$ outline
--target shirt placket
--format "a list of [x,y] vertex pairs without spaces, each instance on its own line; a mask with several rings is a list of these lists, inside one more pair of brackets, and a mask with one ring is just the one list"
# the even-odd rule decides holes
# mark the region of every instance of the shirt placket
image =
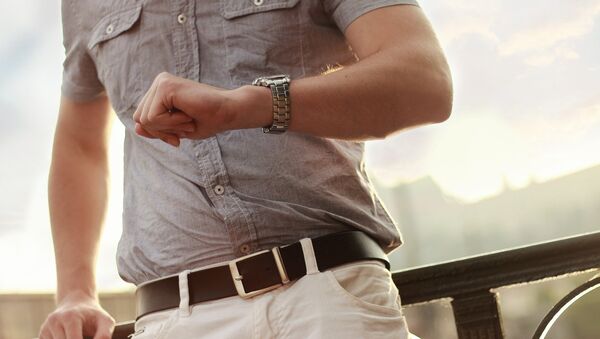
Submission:
[[226,169],[221,156],[220,149],[217,138],[213,137],[206,139],[197,141],[194,146],[194,154],[201,172],[203,182],[208,196],[212,203],[217,214],[221,216],[236,256],[242,256],[254,252],[257,248],[257,237],[255,225],[249,211],[236,193],[230,182]]
[[[200,171],[201,180],[214,209],[223,220],[226,232],[232,244],[232,248],[236,256],[243,256],[255,251],[257,246],[257,238],[256,229],[248,209],[244,205],[231,186],[216,136],[202,140],[196,140],[192,142],[194,155]],[[176,75],[190,80],[199,81],[201,65],[199,58],[199,48],[198,33],[196,25],[196,1],[176,0],[170,2],[170,12],[173,19],[173,44],[175,48],[175,65]]]
[[190,80],[199,81],[200,69],[198,42],[198,34],[195,25],[195,16],[196,2],[184,0],[173,0],[169,1],[172,20],[171,27],[175,58],[175,69],[176,75]]

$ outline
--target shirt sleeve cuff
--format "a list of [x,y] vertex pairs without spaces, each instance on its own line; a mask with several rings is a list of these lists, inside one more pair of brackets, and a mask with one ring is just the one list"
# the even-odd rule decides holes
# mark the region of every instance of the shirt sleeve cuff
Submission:
[[419,6],[417,0],[373,0],[369,1],[343,1],[340,5],[332,14],[334,20],[342,32],[344,32],[350,24],[360,16],[376,9],[394,5],[410,5]]
[[79,102],[84,102],[92,100],[106,95],[105,89],[102,87],[85,87],[75,84],[66,78],[63,78],[61,89],[61,94],[66,97],[72,100]]

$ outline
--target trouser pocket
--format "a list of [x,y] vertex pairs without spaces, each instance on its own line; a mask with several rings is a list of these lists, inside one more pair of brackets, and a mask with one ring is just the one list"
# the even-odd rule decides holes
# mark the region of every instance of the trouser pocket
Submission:
[[370,312],[393,315],[402,315],[398,291],[391,278],[391,273],[378,262],[372,261],[362,261],[346,265],[324,272],[330,285],[340,298],[346,299],[349,303]]

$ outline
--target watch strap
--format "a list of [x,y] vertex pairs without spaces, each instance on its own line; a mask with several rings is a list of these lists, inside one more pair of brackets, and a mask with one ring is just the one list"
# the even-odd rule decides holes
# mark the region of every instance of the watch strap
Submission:
[[263,127],[263,133],[269,133],[280,134],[285,132],[288,128],[291,117],[291,103],[289,91],[290,83],[290,75],[274,75],[276,76],[260,77],[253,81],[252,85],[266,87],[270,88],[272,96],[273,118],[272,125]]

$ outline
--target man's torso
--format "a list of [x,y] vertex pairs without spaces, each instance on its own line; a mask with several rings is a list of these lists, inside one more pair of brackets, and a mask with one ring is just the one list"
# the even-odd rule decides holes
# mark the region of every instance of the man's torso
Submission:
[[144,281],[188,269],[226,260],[277,245],[339,231],[359,229],[374,237],[387,252],[400,245],[400,235],[371,188],[364,168],[362,143],[325,139],[294,133],[279,135],[263,134],[260,129],[229,131],[204,140],[184,140],[178,149],[159,141],[140,137],[134,132],[133,111],[156,76],[163,71],[182,77],[222,88],[234,88],[248,84],[257,76],[286,73],[295,78],[318,75],[337,65],[348,65],[356,61],[339,27],[348,16],[339,16],[335,22],[320,0],[252,0],[171,1],[145,0],[141,1],[72,2],[81,32],[86,38],[88,52],[95,66],[98,79],[103,85],[120,120],[125,125],[124,190],[123,232],[118,251],[119,272],[125,280],[138,284]]

